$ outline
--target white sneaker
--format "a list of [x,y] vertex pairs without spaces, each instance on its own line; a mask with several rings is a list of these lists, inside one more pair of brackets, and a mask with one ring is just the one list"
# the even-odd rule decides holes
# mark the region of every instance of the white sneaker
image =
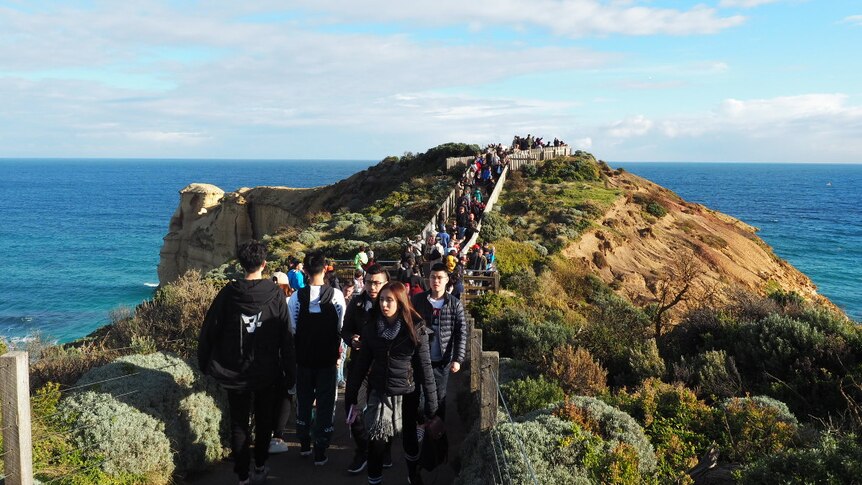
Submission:
[[279,438],[273,438],[270,443],[268,452],[271,454],[275,454],[286,453],[289,449],[288,443]]

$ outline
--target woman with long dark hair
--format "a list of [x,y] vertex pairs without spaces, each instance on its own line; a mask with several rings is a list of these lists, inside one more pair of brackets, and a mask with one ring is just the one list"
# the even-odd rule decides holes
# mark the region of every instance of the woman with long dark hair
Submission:
[[418,464],[419,448],[416,430],[419,420],[419,384],[425,394],[425,416],[428,420],[435,415],[437,406],[436,389],[430,358],[428,332],[420,316],[412,307],[406,288],[399,282],[390,282],[379,291],[376,306],[363,330],[361,340],[362,344],[348,378],[345,402],[348,409],[348,422],[352,421],[361,410],[355,409],[360,385],[367,374],[369,393],[364,418],[369,437],[368,480],[371,485],[382,483],[383,454],[386,443],[396,434],[401,432],[410,483],[415,484],[421,483]]

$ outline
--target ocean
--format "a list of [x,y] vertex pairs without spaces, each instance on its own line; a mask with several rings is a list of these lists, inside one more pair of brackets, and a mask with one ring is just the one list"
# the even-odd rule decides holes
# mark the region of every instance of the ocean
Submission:
[[[192,182],[212,183],[227,191],[246,186],[269,185],[309,187],[333,183],[377,162],[365,160],[326,161],[316,160],[24,160],[0,159],[0,243],[5,255],[0,263],[0,337],[18,340],[39,333],[44,339],[66,341],[81,337],[109,321],[110,312],[119,307],[131,308],[150,296],[157,283],[156,271],[162,239],[179,200],[178,191]],[[862,165],[666,163],[611,163],[672,189],[684,198],[727,213],[761,229],[760,234],[779,255],[810,276],[823,293],[857,320],[862,320],[862,263]]]
[[377,163],[369,160],[284,160],[278,161],[218,160],[22,160],[0,159],[0,221],[0,244],[4,255],[0,264],[0,337],[19,339],[37,334],[48,340],[68,341],[85,335],[108,322],[110,312],[119,307],[131,308],[151,295],[158,283],[157,270],[159,251],[171,217],[179,202],[178,192],[191,182],[212,183],[227,191],[261,185],[282,185],[296,187],[313,187],[332,183]]

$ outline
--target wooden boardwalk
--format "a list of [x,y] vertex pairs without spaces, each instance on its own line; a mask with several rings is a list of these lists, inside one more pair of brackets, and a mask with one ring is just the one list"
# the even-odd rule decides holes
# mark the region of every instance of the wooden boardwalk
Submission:
[[[293,434],[290,443],[290,450],[283,454],[271,455],[267,463],[271,469],[266,485],[285,484],[343,484],[358,485],[367,483],[367,471],[355,475],[349,475],[346,471],[353,457],[354,443],[348,432],[343,404],[343,395],[340,391],[336,407],[335,428],[330,447],[327,452],[328,462],[325,466],[314,466],[312,457],[299,457],[299,444]],[[453,482],[457,474],[456,470],[459,454],[459,448],[465,434],[458,411],[456,400],[457,390],[468,385],[469,375],[463,372],[450,376],[449,389],[447,396],[447,431],[450,443],[449,461],[430,472],[423,470],[422,477],[425,485],[445,485]],[[188,485],[235,485],[239,482],[233,471],[233,462],[229,458],[206,471],[188,478],[180,483]],[[392,449],[393,468],[383,470],[384,483],[407,484],[407,472],[400,438],[395,438]]]

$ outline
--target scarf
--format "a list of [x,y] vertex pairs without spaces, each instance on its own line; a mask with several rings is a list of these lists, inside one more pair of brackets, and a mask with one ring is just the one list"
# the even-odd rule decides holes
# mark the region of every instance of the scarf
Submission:
[[402,431],[402,396],[385,396],[373,389],[369,393],[367,408],[364,413],[364,418],[370,440],[387,440]]
[[384,316],[380,316],[377,321],[377,332],[378,336],[386,340],[392,341],[399,332],[402,324],[400,315],[392,325],[388,325]]

